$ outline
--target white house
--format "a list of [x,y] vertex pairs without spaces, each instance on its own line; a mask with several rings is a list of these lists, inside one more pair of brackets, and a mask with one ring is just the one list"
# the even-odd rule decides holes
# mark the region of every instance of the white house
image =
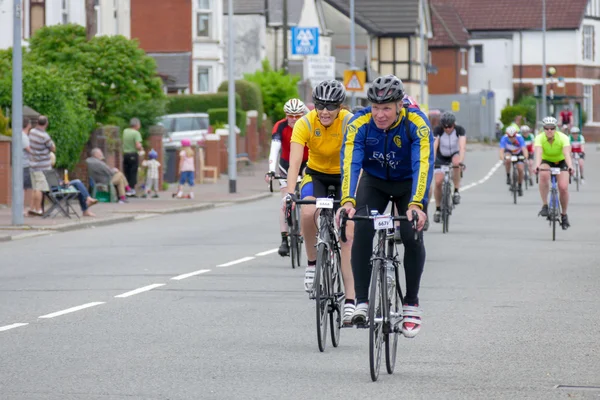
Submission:
[[192,4],[192,87],[192,94],[216,92],[220,83],[224,80],[224,51],[226,51],[224,39],[223,0],[194,0]]

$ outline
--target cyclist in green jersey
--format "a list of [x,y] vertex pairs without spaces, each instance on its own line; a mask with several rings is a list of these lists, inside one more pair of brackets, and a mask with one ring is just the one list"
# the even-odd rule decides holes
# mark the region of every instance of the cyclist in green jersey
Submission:
[[561,172],[557,177],[557,182],[559,193],[559,198],[561,205],[561,225],[564,231],[570,226],[567,215],[567,211],[569,196],[568,190],[569,180],[569,176],[573,171],[573,166],[571,156],[571,146],[569,137],[557,129],[557,120],[553,117],[547,117],[543,119],[543,126],[544,132],[536,136],[534,144],[536,172],[539,173],[539,189],[543,204],[542,210],[540,212],[540,216],[548,216],[548,198],[551,175],[549,171],[539,171],[540,168],[547,170],[551,168],[560,168]]

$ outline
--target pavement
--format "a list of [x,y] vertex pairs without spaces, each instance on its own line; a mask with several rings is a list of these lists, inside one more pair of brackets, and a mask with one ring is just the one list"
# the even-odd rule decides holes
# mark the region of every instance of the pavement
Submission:
[[236,193],[229,193],[229,179],[227,175],[222,175],[217,183],[205,183],[194,187],[195,199],[182,199],[172,198],[172,193],[177,192],[177,184],[171,185],[170,190],[159,192],[159,199],[149,198],[145,199],[140,197],[129,198],[129,203],[124,204],[112,203],[98,203],[90,209],[97,216],[93,217],[83,217],[77,200],[72,203],[80,218],[71,215],[71,219],[60,215],[50,218],[43,219],[39,217],[25,216],[23,226],[12,226],[12,211],[10,207],[0,208],[0,241],[17,240],[66,231],[90,228],[140,220],[168,214],[192,212],[204,210],[219,206],[224,206],[262,199],[272,195],[264,182],[264,172],[268,170],[268,162],[263,160],[239,172],[236,181]]
[[514,205],[497,162],[496,149],[480,149],[468,155],[462,200],[451,217],[449,234],[442,234],[440,224],[433,224],[425,235],[427,258],[419,299],[424,312],[422,332],[414,339],[400,339],[395,373],[389,376],[383,367],[378,383],[369,378],[368,330],[343,329],[339,348],[332,348],[329,341],[325,353],[320,353],[316,344],[314,304],[302,289],[304,269],[291,269],[289,259],[278,257],[277,196],[229,207],[215,207],[201,212],[172,214],[152,219],[0,243],[0,400],[260,399],[357,399],[394,398],[417,399],[598,399],[600,395],[600,297],[598,293],[600,278],[598,237],[600,188],[600,153],[589,149],[586,157],[587,183],[579,193],[571,185],[570,230],[557,232],[557,240],[552,243],[550,226],[537,215],[541,203],[535,185]]

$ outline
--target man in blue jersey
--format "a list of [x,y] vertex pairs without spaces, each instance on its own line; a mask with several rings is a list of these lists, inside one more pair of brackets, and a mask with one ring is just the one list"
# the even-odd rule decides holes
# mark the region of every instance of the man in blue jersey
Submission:
[[[391,198],[401,214],[406,214],[411,221],[413,209],[418,215],[418,229],[422,230],[427,218],[423,210],[433,174],[433,136],[428,118],[417,108],[403,105],[404,88],[400,79],[392,75],[376,78],[368,92],[368,98],[372,105],[356,113],[347,128],[341,153],[342,165],[342,206],[351,218],[357,211],[363,215],[374,209],[383,214]],[[418,293],[425,260],[425,248],[422,240],[415,239],[411,223],[404,222],[400,224],[402,241],[405,247],[404,262],[406,281],[406,294],[403,306],[402,333],[407,337],[415,337],[421,326],[421,311],[419,307]],[[351,321],[355,324],[362,324],[366,322],[368,307],[368,293],[370,282],[370,259],[374,234],[374,223],[367,221],[356,221],[353,232],[349,223],[348,233],[353,236],[351,260],[355,283],[357,307]]]
[[522,184],[524,177],[524,163],[528,158],[527,146],[523,137],[517,133],[518,131],[516,127],[512,125],[506,128],[506,134],[501,138],[500,145],[500,160],[504,161],[507,175],[507,184],[510,185],[511,181],[510,177],[511,165],[511,156],[523,156],[525,160],[519,160],[517,165],[518,173],[518,192],[519,196],[523,196]]

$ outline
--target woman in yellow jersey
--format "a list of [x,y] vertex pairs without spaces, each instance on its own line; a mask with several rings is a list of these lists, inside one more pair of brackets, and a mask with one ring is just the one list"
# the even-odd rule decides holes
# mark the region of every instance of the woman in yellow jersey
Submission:
[[[288,182],[294,182],[297,178],[302,160],[304,146],[308,147],[309,154],[305,176],[301,184],[301,197],[308,200],[327,196],[327,186],[335,186],[337,194],[336,199],[340,200],[341,188],[341,170],[340,153],[346,127],[353,114],[340,107],[347,96],[343,84],[335,80],[329,80],[318,83],[313,92],[313,100],[315,108],[296,123],[293,130],[291,142],[288,175]],[[315,223],[316,206],[312,205],[303,205],[301,211],[301,223],[308,262],[305,274],[304,286],[307,293],[312,290],[317,256],[316,251],[316,239],[317,227]],[[350,261],[350,251],[353,243],[350,236],[347,242],[341,242],[341,266],[345,288],[346,300],[343,319],[344,324],[350,323],[355,308],[354,299],[354,283]],[[293,187],[288,186],[288,192],[290,196],[294,193]]]
[[557,182],[559,193],[559,198],[561,205],[561,224],[564,231],[570,226],[567,215],[567,211],[569,196],[568,190],[569,180],[569,174],[573,172],[573,166],[571,156],[571,147],[569,137],[563,133],[557,130],[557,120],[553,117],[547,117],[542,120],[544,133],[537,135],[534,142],[536,171],[539,173],[539,190],[543,204],[540,215],[546,217],[548,216],[548,198],[550,182],[550,171],[539,171],[540,168],[547,170],[551,168],[560,168],[561,172],[557,177]]

